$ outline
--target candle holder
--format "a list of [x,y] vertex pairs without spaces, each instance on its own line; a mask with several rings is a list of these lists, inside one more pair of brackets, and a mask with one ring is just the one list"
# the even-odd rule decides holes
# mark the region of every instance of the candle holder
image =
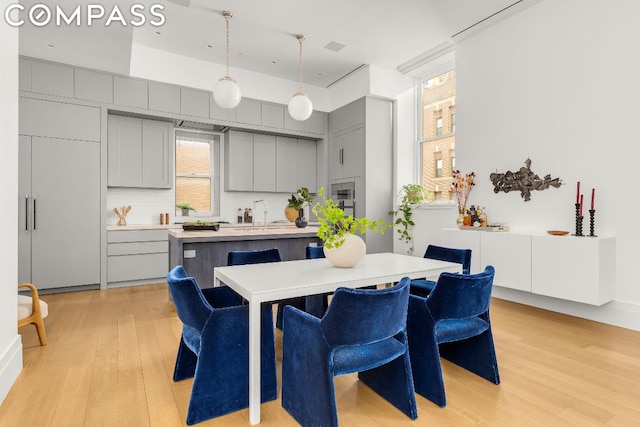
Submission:
[[575,212],[576,220],[576,230],[574,235],[577,236],[583,236],[582,230],[583,220],[584,216],[580,215],[580,208],[581,204],[579,203],[575,203],[575,207],[576,213]]
[[596,210],[593,209],[589,210],[590,220],[590,232],[589,237],[596,237],[598,236],[594,234],[594,228],[595,218],[594,220],[595,215],[595,211]]

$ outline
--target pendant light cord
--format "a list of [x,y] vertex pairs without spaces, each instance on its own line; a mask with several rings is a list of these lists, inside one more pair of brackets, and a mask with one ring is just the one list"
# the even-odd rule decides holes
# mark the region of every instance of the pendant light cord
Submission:
[[305,39],[304,35],[298,35],[296,36],[299,42],[299,92],[302,92],[303,66],[302,57],[302,51],[303,47],[302,46],[303,42]]
[[229,62],[230,56],[229,52],[230,50],[230,33],[229,28],[230,24],[230,20],[233,16],[231,12],[226,11],[222,13],[225,18],[226,22],[226,76],[228,77],[230,76],[229,71]]

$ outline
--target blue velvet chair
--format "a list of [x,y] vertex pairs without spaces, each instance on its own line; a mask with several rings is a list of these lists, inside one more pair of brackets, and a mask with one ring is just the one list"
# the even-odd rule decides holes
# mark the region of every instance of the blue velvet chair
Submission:
[[290,306],[285,307],[284,314],[282,380],[282,405],[301,426],[338,426],[333,377],[356,372],[360,380],[412,419],[418,417],[406,336],[407,303],[409,295],[409,278],[404,278],[396,286],[377,290],[338,288],[334,294],[328,309],[322,320],[316,317]]
[[[450,248],[432,245],[429,245],[425,251],[424,258],[432,259],[436,260],[454,262],[462,265],[462,274],[470,274],[471,257],[472,249],[460,249]],[[410,293],[416,295],[426,297],[432,290],[437,282],[424,279],[415,279],[411,281],[410,289]]]
[[407,324],[407,329],[412,368],[416,392],[442,407],[446,405],[444,385],[440,359],[442,357],[496,384],[500,384],[497,362],[491,328],[489,310],[494,273],[493,266],[487,266],[482,273],[468,275],[442,272],[436,285],[427,298],[410,295]]
[[[167,280],[178,316],[183,324],[183,328],[174,371],[173,380],[177,381],[194,377],[187,414],[186,423],[190,425],[248,407],[248,373],[249,365],[248,340],[249,306],[242,305],[240,297],[226,286],[201,289],[194,277],[188,277],[182,266],[177,266],[168,273]],[[261,359],[261,402],[277,399],[276,361],[273,328],[262,328]],[[262,310],[262,324],[272,324],[273,318],[270,306],[265,305]]]

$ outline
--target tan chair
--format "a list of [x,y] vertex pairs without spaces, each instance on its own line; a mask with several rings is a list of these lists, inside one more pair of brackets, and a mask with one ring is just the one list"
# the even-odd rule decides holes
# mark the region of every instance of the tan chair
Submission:
[[27,283],[20,283],[17,288],[29,288],[31,291],[31,297],[24,295],[18,295],[18,328],[30,324],[34,324],[36,328],[41,345],[43,346],[47,344],[46,334],[43,319],[47,317],[48,313],[48,307],[47,303],[39,299],[39,295],[37,289],[33,284]]

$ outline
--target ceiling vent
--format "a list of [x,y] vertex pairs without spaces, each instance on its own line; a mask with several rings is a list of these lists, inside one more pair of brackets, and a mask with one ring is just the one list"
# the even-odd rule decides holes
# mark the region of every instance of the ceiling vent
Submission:
[[333,41],[332,41],[326,45],[325,48],[332,51],[337,52],[338,52],[343,49],[346,45]]

